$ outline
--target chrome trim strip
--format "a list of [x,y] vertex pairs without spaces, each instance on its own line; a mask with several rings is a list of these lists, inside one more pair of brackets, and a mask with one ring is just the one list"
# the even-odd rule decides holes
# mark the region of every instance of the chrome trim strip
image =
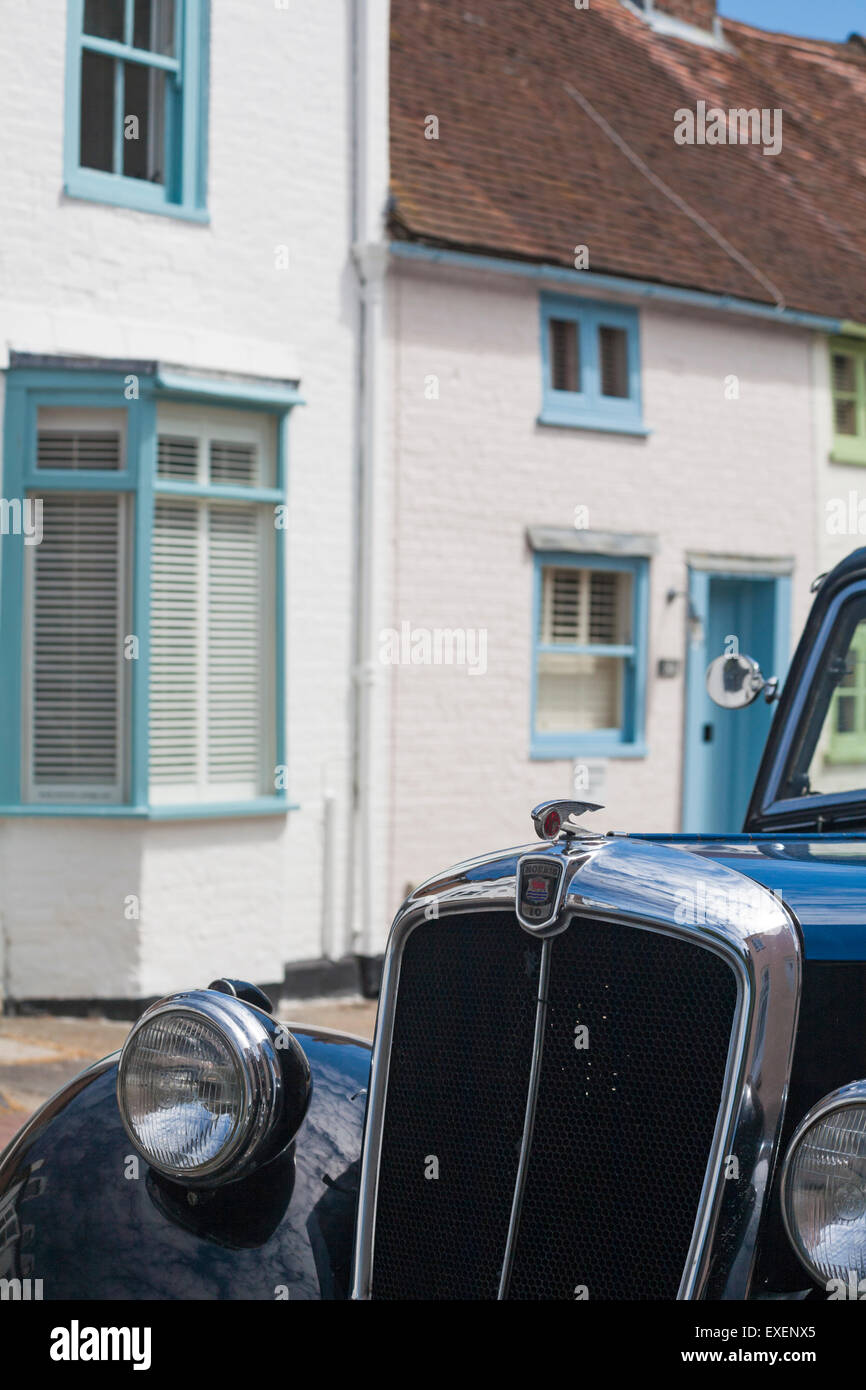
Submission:
[[505,1300],[508,1292],[531,1150],[540,1080],[547,1012],[547,996],[553,940],[549,938],[542,941],[535,1026],[523,1132],[514,1192],[498,1293],[498,1301]]
[[[563,856],[568,862],[569,877],[562,909],[574,917],[601,918],[672,935],[713,950],[729,962],[738,978],[738,1009],[732,1034],[725,1084],[698,1213],[678,1298],[744,1299],[748,1296],[756,1254],[759,1225],[773,1175],[790,1073],[801,988],[801,946],[796,926],[782,903],[773,894],[727,866],[692,855],[685,847],[617,838],[589,839],[534,850]],[[406,938],[418,924],[447,912],[514,910],[517,860],[531,848],[522,846],[503,855],[469,861],[422,885],[397,914],[388,945],[372,1063],[370,1092],[363,1150],[352,1298],[371,1297],[377,1187],[388,1069],[402,953]],[[726,1158],[736,1157],[741,1166],[737,1181],[725,1178]]]

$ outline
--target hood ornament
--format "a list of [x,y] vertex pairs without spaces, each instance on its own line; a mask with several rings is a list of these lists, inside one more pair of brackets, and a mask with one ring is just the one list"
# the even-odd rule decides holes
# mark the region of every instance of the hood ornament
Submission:
[[532,809],[531,816],[536,833],[542,840],[555,840],[562,836],[567,840],[576,836],[594,835],[598,833],[579,824],[579,818],[586,813],[603,809],[602,805],[586,801],[568,800],[554,800],[541,803]]
[[[543,937],[556,935],[567,927],[570,915],[562,911],[566,885],[567,862],[561,850],[553,855],[548,851],[524,855],[518,860],[515,887],[515,912],[520,925],[534,936]],[[596,838],[597,832],[589,831],[579,823],[579,817],[587,812],[603,809],[600,805],[589,802],[565,800],[544,802],[534,808],[531,814],[536,832],[542,840],[553,841],[563,839],[565,856],[569,853],[571,839]]]

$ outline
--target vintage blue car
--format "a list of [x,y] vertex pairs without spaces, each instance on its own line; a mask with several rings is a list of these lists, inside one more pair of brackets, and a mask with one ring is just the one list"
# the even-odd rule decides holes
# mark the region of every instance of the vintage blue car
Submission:
[[[866,1297],[866,746],[866,555],[863,548],[823,578],[776,710],[743,832],[723,837],[599,834],[585,818],[599,809],[581,802],[548,802],[532,814],[541,843],[467,861],[427,881],[401,906],[387,947],[375,1043],[280,1023],[256,987],[227,979],[159,1001],[140,1017],[122,1051],[84,1072],[30,1121],[0,1159],[0,1275],[15,1295],[55,1299],[834,1299]],[[778,693],[748,658],[728,652],[709,668],[708,689],[726,711]]]

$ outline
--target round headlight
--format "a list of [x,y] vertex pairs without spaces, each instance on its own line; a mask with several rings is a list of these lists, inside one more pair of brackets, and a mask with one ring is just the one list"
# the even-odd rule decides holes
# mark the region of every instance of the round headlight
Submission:
[[828,1095],[809,1112],[794,1134],[784,1162],[781,1191],[783,1215],[787,1231],[797,1255],[815,1280],[825,1286],[832,1280],[866,1277],[866,1082],[857,1082]]
[[150,1165],[167,1176],[183,1181],[224,1181],[248,1168],[277,1123],[283,1086],[272,1021],[236,999],[212,991],[196,991],[163,1000],[144,1013],[127,1038],[119,1062],[117,1090],[120,1113],[132,1142]]

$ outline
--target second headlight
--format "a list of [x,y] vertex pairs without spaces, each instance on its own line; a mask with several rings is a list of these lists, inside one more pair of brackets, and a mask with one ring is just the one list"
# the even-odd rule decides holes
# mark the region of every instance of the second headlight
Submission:
[[781,1196],[785,1227],[796,1252],[814,1279],[826,1288],[833,1281],[866,1278],[866,1082],[856,1082],[829,1095],[816,1105],[800,1124],[791,1141],[783,1164]]

